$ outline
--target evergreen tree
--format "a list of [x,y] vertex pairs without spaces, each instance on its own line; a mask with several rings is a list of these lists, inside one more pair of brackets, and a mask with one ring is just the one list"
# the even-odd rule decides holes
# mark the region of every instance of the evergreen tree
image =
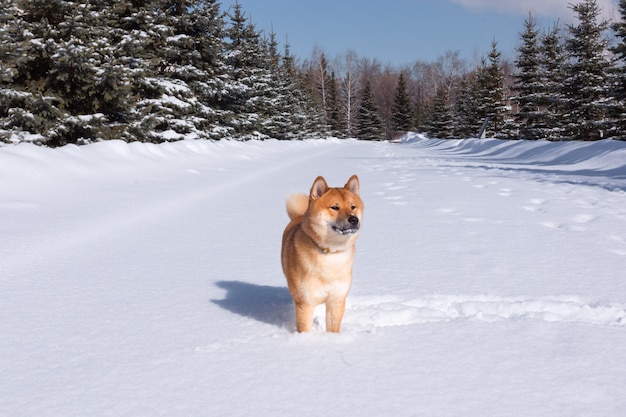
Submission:
[[54,146],[113,138],[159,142],[183,138],[260,137],[295,138],[313,134],[326,135],[323,110],[314,104],[293,64],[293,57],[285,56],[282,66],[274,34],[267,40],[261,40],[253,25],[247,21],[239,5],[235,5],[227,30],[217,0],[87,0],[82,2],[67,0],[0,0],[0,140],[10,141],[31,140]]
[[595,0],[584,0],[580,3],[570,7],[578,16],[578,25],[567,26],[570,36],[565,44],[571,58],[571,62],[567,69],[568,73],[564,83],[567,111],[567,137],[576,140],[596,140],[606,137],[611,124],[607,117],[610,113],[612,102],[609,80],[609,73],[612,69],[612,64],[605,54],[609,42],[604,35],[608,27],[608,22],[598,20],[601,10]]
[[312,94],[308,91],[304,77],[296,68],[294,62],[294,58],[290,53],[290,46],[286,42],[284,54],[282,60],[282,69],[281,73],[284,75],[285,87],[291,92],[290,101],[286,101],[287,111],[292,122],[292,127],[293,137],[297,139],[301,139],[309,137],[326,137],[330,135],[329,129],[324,120],[324,112],[322,108],[318,106]]
[[393,103],[391,123],[392,123],[392,129],[397,132],[404,132],[413,130],[413,126],[414,116],[410,96],[409,96],[406,82],[403,71],[399,76]]
[[481,118],[477,112],[475,92],[476,74],[469,74],[462,78],[456,100],[454,104],[452,137],[467,138],[475,137],[478,132],[478,128]]
[[262,61],[262,68],[268,71],[264,79],[266,84],[264,88],[260,89],[256,98],[256,110],[259,116],[258,132],[265,136],[280,139],[286,139],[294,135],[291,129],[291,119],[289,115],[290,109],[287,104],[292,101],[289,96],[291,92],[286,84],[284,76],[281,66],[281,58],[278,52],[278,44],[275,33],[271,32],[268,38],[264,38],[261,43],[260,54]]
[[268,39],[261,39],[253,24],[244,16],[241,7],[237,2],[230,15],[231,25],[226,30],[228,40],[225,45],[227,70],[230,79],[222,100],[228,113],[225,123],[233,128],[240,138],[261,137],[269,137],[281,139],[300,138],[315,135],[324,135],[328,133],[321,120],[322,117],[313,103],[303,92],[302,82],[295,68],[287,46],[282,61],[282,65],[275,34],[271,32]]
[[345,124],[343,117],[344,113],[341,111],[340,104],[338,87],[334,72],[333,70],[328,86],[327,113],[327,120],[330,128],[333,135],[339,137],[346,137]]
[[20,1],[20,12],[15,17],[12,39],[17,42],[11,47],[16,53],[10,61],[14,71],[11,81],[12,89],[22,91],[20,100],[12,102],[12,115],[6,124],[13,130],[40,134],[50,146],[94,140],[102,136],[103,122],[108,120],[115,121],[126,106],[119,98],[123,93],[122,89],[106,94],[102,94],[112,76],[111,71],[100,71],[98,66],[107,61],[106,41],[106,28],[99,19],[103,5],[93,3],[55,2],[34,1]]
[[265,69],[269,70],[267,79],[268,83],[267,88],[263,89],[261,95],[256,96],[256,106],[260,116],[259,132],[268,137],[280,139],[291,139],[315,136],[319,121],[323,117],[317,114],[309,99],[302,93],[288,45],[285,46],[285,54],[282,58],[278,52],[278,43],[275,35],[272,31],[261,52],[265,59]]
[[266,93],[271,77],[267,68],[264,68],[264,58],[260,45],[260,35],[244,15],[240,4],[236,3],[230,16],[230,27],[226,29],[228,40],[226,44],[226,62],[231,79],[227,86],[228,90],[223,98],[224,105],[230,114],[227,122],[241,138],[258,137],[260,128],[259,123],[261,116],[257,97]]
[[[16,67],[21,75],[12,81],[30,93],[40,94],[33,107],[37,109],[36,119],[46,120],[45,124],[39,123],[35,128],[48,139],[48,144],[52,145],[111,138],[150,140],[166,140],[158,135],[159,131],[186,133],[204,131],[206,124],[202,123],[203,109],[187,82],[196,62],[211,62],[206,57],[195,59],[202,49],[201,44],[187,45],[192,51],[186,52],[184,47],[173,49],[176,43],[192,37],[197,29],[199,34],[204,28],[188,24],[191,8],[195,7],[193,19],[203,19],[203,9],[190,3],[177,8],[167,2],[147,1],[132,1],[106,2],[94,0],[82,3],[60,2],[43,2],[34,0],[22,2],[24,26],[29,37],[22,42],[23,55],[16,62]],[[187,57],[184,63],[175,61],[179,55]],[[28,111],[32,106],[27,103],[21,107]],[[193,35],[181,33],[182,28]]]
[[137,78],[136,91],[140,99],[137,106],[138,119],[131,131],[141,139],[159,142],[187,137],[213,138],[224,133],[223,128],[217,130],[214,126],[221,112],[216,111],[223,85],[222,41],[223,22],[218,14],[219,5],[214,1],[155,0],[147,10],[143,9],[134,15],[139,26],[137,31],[143,51],[139,55],[142,71]]
[[110,3],[102,15],[106,22],[110,53],[104,66],[110,66],[114,74],[120,74],[119,77],[112,77],[107,81],[110,86],[124,86],[118,90],[123,92],[123,101],[127,103],[128,109],[121,114],[124,124],[117,126],[121,132],[117,134],[114,129],[110,136],[119,139],[162,142],[161,131],[169,130],[169,124],[166,120],[171,118],[172,111],[164,105],[165,90],[157,80],[159,70],[162,66],[162,59],[159,52],[164,45],[170,31],[169,26],[157,24],[157,17],[163,13],[158,3],[154,0],[122,0]]
[[430,116],[429,126],[427,131],[431,137],[446,138],[450,138],[453,134],[453,119],[448,98],[448,87],[442,83],[437,87],[436,94],[433,103],[433,107]]
[[370,82],[368,80],[365,84],[360,104],[357,115],[357,130],[356,134],[359,139],[370,140],[382,140],[385,134],[384,127],[378,111],[378,107],[374,101]]
[[[471,86],[470,95],[472,102],[471,106],[468,110],[468,116],[476,119],[476,130],[477,134],[481,125],[486,118],[493,119],[495,112],[495,107],[492,94],[492,85],[493,85],[488,76],[488,70],[487,63],[484,57],[483,57],[475,72]],[[490,122],[489,124],[490,128],[494,124]]]
[[426,101],[421,97],[416,99],[413,105],[414,113],[414,117],[413,124],[417,131],[422,131],[426,124],[428,116],[428,111]]
[[489,124],[493,131],[495,137],[500,137],[504,122],[507,109],[505,102],[504,83],[504,73],[500,63],[501,55],[497,48],[497,42],[494,40],[491,45],[491,50],[488,56],[489,64],[481,73],[479,77],[479,86],[482,98],[480,101],[481,106],[479,109],[483,116],[491,118]]
[[43,102],[43,98],[29,92],[26,85],[29,77],[25,66],[20,65],[20,60],[27,57],[27,46],[30,32],[25,32],[25,24],[18,10],[17,0],[1,0],[0,5],[0,140],[7,142],[18,142],[27,137],[35,141],[44,141],[42,135],[32,135],[47,130],[49,122],[37,110]]
[[18,10],[16,0],[0,0],[0,27],[0,88],[4,88],[12,83],[13,76],[15,75],[15,69],[12,64],[16,61],[15,53],[19,42],[17,38],[19,31],[9,29],[20,25],[20,21],[18,18]]
[[616,107],[615,116],[618,120],[619,130],[618,136],[623,140],[626,136],[626,111],[624,106],[626,105],[626,0],[619,0],[619,12],[622,20],[616,21],[612,26],[617,42],[617,44],[611,50],[615,55],[616,59],[619,63],[614,70],[615,82],[614,94],[619,105]]
[[518,55],[515,62],[519,72],[514,75],[515,81],[513,88],[517,95],[511,99],[518,103],[519,108],[514,120],[519,127],[520,137],[524,139],[540,139],[543,133],[542,116],[545,103],[542,96],[543,84],[541,79],[540,62],[540,51],[538,41],[538,33],[534,19],[529,15],[525,22],[525,30],[521,35],[521,45],[518,49]]
[[[11,69],[10,90],[24,93],[5,97],[8,101],[7,119],[3,122],[4,127],[13,131],[39,134],[49,145],[59,145],[94,139],[91,127],[86,126],[81,130],[70,127],[76,124],[77,119],[70,119],[74,114],[83,116],[83,122],[96,110],[92,100],[93,90],[90,85],[95,73],[89,59],[94,59],[94,48],[81,38],[80,24],[88,18],[92,8],[87,4],[83,6],[67,1],[46,1],[34,0],[20,3],[20,12],[13,15],[15,26],[8,29],[14,52],[12,56],[3,56],[3,60],[9,58]],[[94,34],[99,33],[97,25],[94,29]],[[70,123],[64,124],[67,119]]]
[[540,101],[542,104],[542,110],[537,121],[537,127],[538,135],[549,140],[562,140],[564,132],[564,106],[565,100],[563,94],[563,87],[565,76],[565,72],[567,57],[562,44],[559,26],[556,23],[551,30],[543,34],[541,39],[540,58],[540,80],[542,87]]

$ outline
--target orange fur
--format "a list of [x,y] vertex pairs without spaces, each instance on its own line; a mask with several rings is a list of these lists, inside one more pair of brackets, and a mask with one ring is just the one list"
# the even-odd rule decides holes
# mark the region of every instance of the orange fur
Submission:
[[311,330],[315,307],[320,304],[326,304],[326,331],[339,332],[345,309],[346,298],[351,286],[355,244],[361,224],[363,212],[363,204],[359,196],[360,188],[358,177],[354,174],[343,188],[329,188],[323,177],[318,177],[314,182],[308,197],[303,194],[294,195],[287,200],[287,212],[291,220],[283,233],[281,257],[282,265],[295,306],[296,314],[296,327],[298,332],[306,332]]

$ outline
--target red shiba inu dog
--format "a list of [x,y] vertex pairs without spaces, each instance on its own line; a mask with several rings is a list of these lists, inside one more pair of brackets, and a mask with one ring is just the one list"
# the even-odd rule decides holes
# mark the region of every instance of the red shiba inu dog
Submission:
[[357,176],[353,175],[343,188],[329,188],[324,178],[320,176],[314,181],[308,197],[303,194],[297,194],[287,199],[287,212],[291,220],[283,233],[281,257],[282,266],[295,307],[296,317],[296,327],[298,332],[307,332],[311,330],[315,307],[324,303],[326,307],[326,331],[339,332],[345,308],[346,298],[351,287],[353,262],[355,253],[355,244],[361,224],[363,212],[363,204],[360,198],[360,184]]

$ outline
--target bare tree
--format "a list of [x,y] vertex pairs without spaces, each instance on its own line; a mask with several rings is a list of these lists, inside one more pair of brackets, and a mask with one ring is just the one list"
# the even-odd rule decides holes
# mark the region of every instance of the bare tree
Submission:
[[328,119],[329,103],[329,97],[331,78],[331,71],[329,68],[328,62],[324,52],[320,48],[316,47],[313,52],[312,60],[310,64],[311,77],[314,85],[314,89],[317,94],[323,108]]
[[355,128],[356,124],[355,119],[359,104],[359,97],[361,89],[360,80],[360,76],[358,72],[358,58],[355,51],[351,50],[338,57],[335,61],[335,68],[338,75],[342,109],[344,113],[345,132],[347,136],[353,136],[355,133]]
[[436,94],[436,77],[434,77],[433,64],[416,61],[406,73],[408,74],[407,85],[411,99],[414,105],[415,113],[415,125],[418,130],[423,128],[430,104]]
[[446,51],[444,55],[438,58],[437,65],[441,73],[441,82],[443,82],[447,91],[449,101],[454,99],[456,95],[455,92],[463,75],[467,72],[467,64],[460,56],[460,51],[456,50],[457,51]]
[[400,72],[404,74],[408,92],[414,109],[416,129],[424,128],[428,120],[438,91],[446,100],[445,106],[456,100],[462,77],[468,72],[467,64],[458,51],[447,51],[434,62],[417,61],[411,65],[399,68],[383,64],[379,59],[361,58],[352,50],[337,56],[330,63],[322,49],[315,48],[311,59],[302,67],[307,76],[308,84],[320,103],[326,111],[327,123],[329,119],[329,107],[331,99],[331,82],[333,73],[338,86],[340,121],[341,127],[339,131],[342,135],[353,136],[357,125],[356,116],[362,98],[363,86],[369,82],[373,99],[389,139],[393,136],[392,116],[393,112],[393,100]]

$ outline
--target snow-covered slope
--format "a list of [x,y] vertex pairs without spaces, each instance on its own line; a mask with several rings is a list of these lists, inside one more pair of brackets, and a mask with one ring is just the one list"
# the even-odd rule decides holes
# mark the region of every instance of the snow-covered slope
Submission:
[[[427,140],[409,136],[400,144],[332,140],[291,142],[207,142],[190,140],[161,145],[115,142],[50,149],[24,144],[0,149],[0,415],[5,416],[377,416],[622,416],[626,414],[626,185],[626,143],[607,141],[592,143],[515,142],[491,140]],[[287,221],[283,200],[292,192],[307,192],[316,175],[324,175],[331,185],[341,185],[354,173],[359,175],[366,207],[364,225],[358,244],[353,285],[341,335],[323,334],[323,309],[319,309],[315,333],[294,334],[293,307],[279,266],[280,238]]]

